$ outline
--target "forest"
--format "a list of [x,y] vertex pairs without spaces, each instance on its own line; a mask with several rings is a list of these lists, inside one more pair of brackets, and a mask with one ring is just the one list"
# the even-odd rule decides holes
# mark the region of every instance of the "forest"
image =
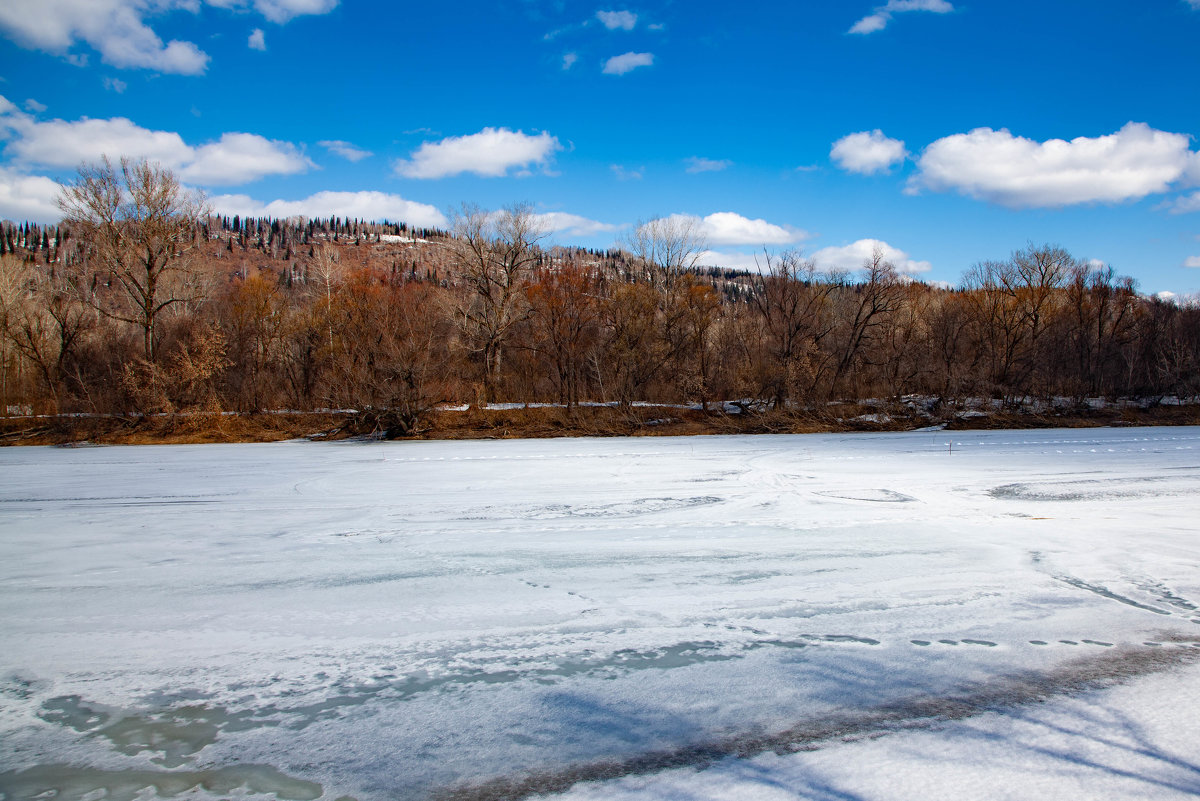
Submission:
[[758,271],[725,270],[699,263],[706,246],[697,228],[677,217],[639,223],[614,250],[600,251],[546,245],[547,232],[528,203],[491,211],[466,204],[452,214],[448,231],[339,218],[265,219],[217,216],[170,172],[147,162],[87,165],[62,192],[63,220],[55,225],[4,222],[0,229],[0,409],[8,416],[57,414],[138,417],[192,413],[373,409],[373,425],[396,437],[419,432],[427,413],[439,406],[494,403],[613,404],[664,403],[785,416],[837,402],[918,396],[951,408],[981,398],[1012,409],[1036,399],[1083,406],[1090,399],[1159,401],[1200,395],[1200,308],[1140,295],[1133,280],[1048,244],[1025,244],[1003,261],[982,261],[967,269],[958,288],[935,287],[906,277],[878,253],[853,274],[823,271],[799,252],[763,252]]

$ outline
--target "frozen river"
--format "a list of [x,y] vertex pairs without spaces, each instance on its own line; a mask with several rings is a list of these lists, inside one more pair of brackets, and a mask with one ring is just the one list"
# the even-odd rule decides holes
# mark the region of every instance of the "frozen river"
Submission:
[[1200,795],[1200,600],[1200,429],[1155,428],[852,435],[1,449],[0,499],[0,798],[84,801],[272,794],[281,799],[511,799],[557,790],[578,798],[898,798],[1059,796],[1164,798]]

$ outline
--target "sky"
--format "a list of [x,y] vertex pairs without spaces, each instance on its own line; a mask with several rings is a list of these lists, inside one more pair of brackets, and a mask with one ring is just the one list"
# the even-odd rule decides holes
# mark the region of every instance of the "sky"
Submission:
[[125,156],[155,160],[207,195],[215,211],[232,215],[345,216],[441,227],[464,202],[490,209],[528,201],[543,218],[551,243],[608,249],[640,221],[674,214],[697,218],[710,245],[703,262],[752,269],[767,254],[796,249],[825,268],[855,270],[877,248],[903,272],[920,280],[957,285],[971,265],[1033,245],[1054,244],[1136,279],[1141,292],[1191,299],[1200,289],[1200,0],[905,0],[729,4],[705,0],[632,3],[533,2],[409,4],[360,0],[0,0],[0,219],[56,222],[55,195],[81,164]]

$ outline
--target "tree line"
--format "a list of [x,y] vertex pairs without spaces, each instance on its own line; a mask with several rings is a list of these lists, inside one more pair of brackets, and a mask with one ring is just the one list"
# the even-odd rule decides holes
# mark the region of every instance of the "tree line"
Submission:
[[925,396],[950,404],[981,397],[1015,405],[1029,398],[1188,398],[1200,392],[1200,309],[1140,295],[1133,281],[1051,245],[1028,245],[1001,261],[983,261],[968,269],[959,288],[940,288],[906,279],[878,252],[855,273],[824,271],[798,252],[764,253],[758,271],[720,270],[698,264],[706,245],[694,222],[669,217],[639,224],[616,250],[546,247],[546,229],[528,204],[492,211],[465,205],[451,215],[448,231],[336,218],[284,220],[215,216],[168,171],[147,162],[86,165],[61,193],[62,223],[50,226],[4,224],[0,231],[0,405],[6,413],[159,414],[192,410],[375,409],[400,435],[416,429],[425,411],[441,403],[552,402],[570,406],[589,401],[711,404],[724,400],[783,412],[823,405],[831,400]]

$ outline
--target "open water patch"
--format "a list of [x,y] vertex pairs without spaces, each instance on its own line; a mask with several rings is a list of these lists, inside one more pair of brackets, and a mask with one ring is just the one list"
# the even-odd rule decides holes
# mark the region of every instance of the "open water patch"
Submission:
[[269,765],[240,765],[193,771],[114,770],[55,764],[36,766],[23,770],[0,773],[0,795],[8,801],[30,801],[50,799],[57,801],[143,801],[151,791],[157,798],[173,798],[199,789],[213,795],[227,797],[234,794],[269,795],[281,801],[314,801],[324,795],[323,787],[319,784],[289,776]]

